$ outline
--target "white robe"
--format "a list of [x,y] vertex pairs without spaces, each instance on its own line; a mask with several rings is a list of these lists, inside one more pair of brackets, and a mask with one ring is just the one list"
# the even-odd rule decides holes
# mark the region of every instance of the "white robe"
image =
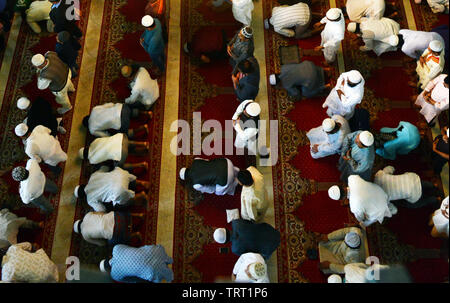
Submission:
[[152,79],[146,68],[140,67],[138,72],[134,80],[130,85],[132,87],[131,96],[125,99],[125,103],[130,104],[134,104],[135,102],[139,102],[143,104],[148,110],[154,102],[160,97],[159,88],[157,80]]
[[51,136],[51,130],[41,125],[36,126],[30,136],[24,141],[25,147],[25,152],[30,158],[34,159],[39,163],[43,162],[51,166],[56,166],[61,162],[65,162],[67,159],[67,155],[62,149],[60,143],[57,138]]
[[252,12],[254,8],[254,4],[253,4],[252,0],[233,0],[232,3],[232,9],[233,15],[236,20],[244,25],[249,26],[251,25],[252,17]]
[[[341,127],[339,131],[334,134],[328,134],[324,131],[322,126],[312,129],[306,134],[310,142],[311,146],[311,151],[310,151],[312,158],[316,159],[342,152],[341,151],[342,145],[345,138],[350,132],[350,128],[348,123],[343,116],[335,115],[331,117],[335,121],[340,123]],[[318,152],[316,153],[312,152],[312,147],[318,143]]]
[[430,7],[433,13],[444,13],[448,14],[449,12],[449,0],[427,0],[428,4]]
[[251,174],[255,183],[251,186],[243,186],[241,194],[241,215],[242,219],[259,222],[263,219],[268,208],[267,193],[264,182],[264,176],[254,167],[252,166],[247,169]]
[[[435,57],[427,48],[422,55],[425,59],[426,63],[422,66],[418,60],[417,65],[416,71],[419,77],[419,81],[418,84],[421,89],[425,89],[429,82],[439,75],[443,70],[445,65],[445,61],[444,57],[445,53],[445,49],[441,52],[439,57]],[[436,61],[432,60],[433,57]]]
[[390,38],[394,36],[398,35],[400,28],[400,24],[393,20],[388,18],[384,18],[378,19],[369,19],[365,18],[361,19],[361,23],[360,27],[363,41],[367,50],[372,50],[379,56],[386,52],[392,51],[396,51],[397,47],[392,45],[388,43]]
[[445,217],[442,213],[442,210],[446,211],[447,217],[449,213],[449,196],[442,201],[441,208],[435,211],[434,215],[433,216],[433,222],[436,229],[439,233],[445,233],[448,237],[449,233],[449,219]]
[[350,21],[359,23],[361,19],[365,17],[367,18],[380,19],[384,16],[385,8],[385,0],[347,0],[346,5],[347,13],[349,17]]
[[[239,122],[234,126],[236,133],[235,145],[236,148],[247,148],[251,154],[256,155],[257,153],[257,136],[259,129],[255,128],[249,127],[244,130]],[[237,120],[239,116],[243,113],[245,106],[249,103],[254,101],[252,100],[246,100],[239,105],[234,115],[233,116],[232,120]]]
[[[419,95],[415,103],[416,105],[421,106],[420,113],[424,116],[428,123],[429,123],[443,111],[447,110],[449,107],[449,88],[444,87],[444,79],[448,76],[445,74],[441,74],[441,75],[430,81],[423,92]],[[425,92],[431,92],[431,97],[436,103],[433,105],[425,101],[424,96]]]
[[349,198],[350,210],[355,216],[357,220],[365,226],[369,226],[377,221],[381,224],[385,217],[393,217],[389,205],[390,204],[388,196],[381,187],[376,184],[363,180],[359,175],[351,175],[348,179],[348,186],[350,191]]
[[345,20],[341,10],[341,17],[340,21],[334,22],[330,21],[325,17],[319,22],[322,24],[326,24],[325,27],[321,33],[321,44],[324,48],[323,50],[324,56],[327,62],[331,63],[335,61],[337,52],[340,46],[340,42],[344,39],[345,33]]
[[418,60],[420,57],[428,47],[431,41],[436,40],[440,41],[444,45],[445,43],[443,37],[437,33],[433,32],[416,31],[407,29],[400,29],[399,34],[403,36],[404,43],[401,49],[403,53],[412,58]]
[[[361,103],[362,99],[364,95],[364,90],[365,80],[363,79],[358,85],[354,87],[350,87],[348,84],[348,77],[349,71],[341,74],[337,81],[336,87],[332,89],[332,90],[323,105],[323,109],[324,108],[328,107],[327,114],[331,117],[334,115],[338,115],[343,116],[347,121],[353,116],[356,105]],[[341,100],[338,95],[336,91],[340,89],[345,94],[341,96],[342,100]],[[344,85],[341,84],[344,80]]]

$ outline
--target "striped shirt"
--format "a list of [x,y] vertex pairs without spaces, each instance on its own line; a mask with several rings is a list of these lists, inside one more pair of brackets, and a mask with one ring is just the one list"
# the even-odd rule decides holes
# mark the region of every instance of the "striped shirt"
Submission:
[[272,17],[270,18],[270,22],[274,27],[275,32],[288,37],[292,37],[295,35],[295,31],[292,28],[296,26],[302,26],[307,25],[310,20],[311,13],[308,5],[304,3],[300,3],[290,6],[286,6],[274,7],[272,13]]
[[376,173],[374,182],[378,185],[381,186],[388,195],[390,201],[395,200],[399,200],[404,199],[411,203],[417,202],[421,197],[422,193],[421,182],[420,178],[417,174],[409,172],[401,175],[393,175],[395,169],[391,166],[388,166]]

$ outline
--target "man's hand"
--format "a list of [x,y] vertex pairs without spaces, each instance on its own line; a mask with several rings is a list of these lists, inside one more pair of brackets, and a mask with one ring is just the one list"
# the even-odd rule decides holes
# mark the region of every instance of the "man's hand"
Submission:
[[444,217],[448,219],[449,219],[449,217],[446,211],[447,210],[441,209],[441,211]]
[[437,152],[435,151],[437,151],[437,145],[439,140],[435,140],[433,143],[433,151]]
[[314,48],[314,51],[319,51],[325,48],[322,46],[318,46]]
[[425,63],[425,59],[426,61],[425,57],[421,56],[419,60],[419,62],[421,66],[422,68]]
[[325,270],[330,268],[330,262],[328,261],[323,261],[325,262],[320,262],[319,265],[319,269],[321,270]]
[[232,57],[232,52],[231,54],[232,48],[229,44],[227,47],[227,52],[230,57]]
[[352,149],[350,148],[346,153],[345,157],[344,155],[343,158],[346,162],[347,161],[351,159],[351,153]]
[[320,237],[320,242],[327,242],[329,241],[328,236],[327,234],[322,234]]
[[319,146],[320,145],[316,144],[312,146],[311,149],[313,153],[317,153],[318,152],[318,148]]
[[338,95],[339,99],[341,99],[341,96],[344,95],[345,97],[345,95],[342,90],[339,89],[337,90],[336,91]]
[[140,43],[143,48],[144,46],[144,39],[142,38],[140,38]]

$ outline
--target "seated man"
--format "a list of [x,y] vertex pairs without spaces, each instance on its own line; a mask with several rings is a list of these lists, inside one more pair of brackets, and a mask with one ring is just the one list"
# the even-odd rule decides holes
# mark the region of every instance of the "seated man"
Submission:
[[129,149],[136,154],[147,154],[149,150],[149,142],[143,142],[129,141],[127,136],[121,133],[116,134],[116,135],[109,137],[95,139],[90,145],[80,149],[78,154],[81,159],[88,160],[91,165],[100,164],[109,161],[113,161],[114,166],[124,167],[127,170],[140,167],[143,168],[148,168],[148,163],[129,164],[125,165],[125,162],[128,156]]
[[349,227],[347,228],[339,229],[327,235],[323,234],[319,243],[319,249],[320,261],[319,268],[325,273],[336,273],[343,274],[345,265],[353,263],[365,262],[365,247],[364,243],[365,239],[365,234],[359,227]]
[[386,52],[392,51],[396,51],[399,40],[398,35],[400,28],[400,24],[389,18],[371,19],[363,18],[360,23],[353,22],[349,23],[347,28],[349,32],[355,33],[357,37],[361,37],[366,45],[360,47],[360,51],[369,51],[373,50],[376,54],[378,56]]
[[343,117],[335,114],[332,118],[328,118],[323,121],[322,126],[312,129],[306,134],[310,142],[310,151],[312,158],[317,159],[329,156],[337,153],[340,154],[341,150],[344,140],[350,132],[350,128],[348,123]]
[[[107,137],[119,133],[125,134],[130,138],[134,138],[138,133],[144,132],[148,135],[149,132],[147,124],[135,129],[130,129],[130,123],[132,118],[137,118],[141,112],[137,108],[131,108],[127,104],[117,103],[107,103],[105,104],[96,106],[91,110],[91,114],[85,117],[82,122],[85,127],[89,129],[90,134],[97,137]],[[151,111],[147,111],[143,112],[150,120],[153,115]]]
[[[393,203],[398,206],[409,208],[420,208],[425,206],[438,204],[443,194],[439,189],[430,182],[422,180],[416,173],[409,172],[399,175],[394,175],[395,169],[391,166],[387,166],[383,170],[379,170],[375,175],[374,183],[380,186],[388,195],[390,201],[398,201]],[[397,200],[407,200],[405,201],[399,201]]]
[[315,24],[315,28],[317,28],[324,24],[325,26],[321,33],[321,42],[320,46],[315,47],[314,51],[323,51],[326,64],[329,64],[335,62],[340,45],[341,41],[344,39],[345,33],[345,22],[344,17],[341,10],[337,8],[332,8],[327,11],[326,15],[320,22]]
[[141,236],[140,232],[132,232],[132,217],[143,219],[144,215],[143,213],[133,213],[114,211],[106,213],[104,212],[88,212],[82,220],[77,220],[73,226],[74,232],[82,235],[83,239],[92,244],[99,246],[105,246],[107,243],[111,245],[122,244],[128,244],[133,240],[141,241]]
[[[7,241],[8,245],[12,245],[17,244],[17,236],[19,232],[19,228],[32,229],[39,229],[44,227],[44,221],[37,222],[30,220],[25,217],[19,217],[15,214],[11,212],[6,208],[0,210],[0,241]],[[3,248],[1,244],[0,248]]]
[[46,214],[50,214],[54,209],[52,204],[44,195],[45,192],[49,192],[54,194],[58,192],[58,188],[55,183],[44,175],[37,161],[33,159],[29,159],[25,167],[20,166],[13,169],[12,176],[15,181],[20,182],[19,191],[23,204],[31,204],[42,209]]
[[429,126],[434,126],[436,119],[440,114],[442,112],[449,109],[449,78],[447,74],[441,74],[429,82],[422,93],[416,98],[415,105],[420,106],[421,108],[420,113],[424,116]]
[[348,177],[351,175],[360,175],[364,180],[369,181],[372,175],[372,169],[375,159],[375,151],[373,146],[374,138],[370,132],[366,131],[357,131],[347,135],[342,146],[341,155],[339,162],[338,167],[341,172],[341,176],[340,178],[342,182],[347,182]]
[[397,154],[401,155],[405,155],[409,153],[418,147],[420,143],[421,139],[419,131],[416,126],[408,122],[400,121],[398,128],[389,128],[385,127],[380,130],[380,134],[375,135],[376,141],[376,154],[386,159],[392,160],[396,159]]
[[445,66],[444,51],[444,46],[439,40],[433,40],[429,45],[420,58],[417,62],[416,72],[419,78],[418,83],[410,82],[409,85],[413,87],[418,87],[423,90],[427,87],[428,83],[436,77],[441,74]]
[[149,201],[147,194],[143,191],[137,195],[135,195],[136,187],[138,185],[148,190],[150,186],[149,182],[145,181],[137,180],[137,177],[124,170],[119,167],[115,167],[113,171],[109,171],[108,167],[103,166],[97,171],[93,173],[90,177],[87,185],[77,185],[74,191],[75,197],[87,200],[87,203],[97,212],[105,212],[106,208],[103,203],[112,203],[113,207],[120,206],[126,206],[132,204],[131,200],[138,201],[143,201],[143,205],[146,206]]
[[344,201],[344,204],[349,204],[351,212],[355,215],[355,218],[359,221],[360,225],[366,227],[378,221],[381,225],[385,217],[389,218],[397,213],[397,209],[393,204],[389,202],[389,198],[386,192],[377,184],[365,181],[360,177],[356,175],[353,175],[348,178],[348,187],[342,188],[336,185],[329,188],[328,193],[330,198],[337,201]]
[[270,75],[270,85],[276,85],[281,84],[282,87],[287,90],[288,95],[293,97],[297,100],[304,98],[312,98],[321,94],[326,88],[331,89],[331,83],[325,84],[325,78],[324,71],[330,71],[330,68],[323,68],[314,64],[312,61],[306,60],[298,64],[291,64],[281,65],[281,74],[274,74]]
[[42,30],[38,22],[47,21],[47,31],[51,33],[53,30],[53,24],[51,20],[49,15],[51,10],[52,4],[48,1],[44,1],[40,0],[38,1],[33,1],[25,12],[26,16],[26,20],[30,27],[35,33],[40,34]]
[[420,57],[428,47],[430,43],[434,40],[441,42],[444,46],[444,41],[443,37],[439,34],[435,32],[416,31],[408,29],[401,29],[398,34],[399,42],[396,47],[401,50],[404,54],[418,61]]
[[210,63],[214,61],[227,58],[227,50],[226,35],[224,30],[216,27],[208,26],[204,26],[195,32],[193,37],[190,42],[185,42],[183,50],[194,59],[199,59],[201,63]]
[[1,281],[6,282],[33,283],[54,283],[59,281],[59,274],[57,265],[49,258],[43,249],[38,249],[29,242],[24,242],[18,244],[12,245],[7,251],[5,256],[3,257],[1,265]]
[[339,115],[343,116],[347,121],[353,117],[356,105],[361,104],[364,94],[365,81],[360,72],[356,70],[351,71],[342,73],[337,80],[336,86],[331,90],[322,107],[327,108],[328,106],[327,112],[328,116]]
[[238,183],[237,177],[239,170],[228,158],[220,158],[209,160],[199,158],[195,158],[190,168],[182,168],[179,173],[180,179],[186,181],[187,186],[192,188],[200,192],[219,195],[226,195],[224,194],[234,195],[236,187]]
[[268,208],[267,191],[265,187],[264,178],[262,174],[254,167],[250,165],[246,170],[242,170],[238,173],[237,177],[239,184],[243,186],[241,193],[241,217],[246,220],[260,222],[262,221]]
[[431,236],[435,238],[447,238],[448,240],[449,234],[449,197],[447,196],[442,202],[440,209],[436,210],[433,214],[431,219],[429,223],[430,226],[433,226],[431,233]]
[[102,260],[99,266],[101,271],[110,273],[111,277],[114,281],[125,283],[151,282],[156,283],[160,283],[164,280],[169,283],[174,279],[173,271],[167,266],[173,263],[173,259],[168,256],[163,246],[159,245],[146,245],[138,248],[120,244],[114,246],[112,253],[112,258]]
[[232,79],[233,85],[237,99],[241,102],[248,100],[255,100],[257,96],[259,91],[260,73],[259,65],[257,61],[254,57],[250,57],[239,62],[236,67],[236,73],[232,75]]
[[299,39],[307,38],[319,32],[319,29],[309,30],[309,26],[312,21],[312,13],[309,5],[300,1],[299,3],[289,6],[277,6],[272,9],[272,18],[264,20],[265,29],[269,29],[271,24],[274,28],[274,31],[283,36]]
[[[449,14],[449,0],[426,0],[431,9],[433,13],[442,13]],[[421,4],[423,0],[415,0],[416,5],[417,4]]]
[[233,271],[231,278],[233,282],[240,283],[270,283],[267,271],[267,267],[266,263],[264,259],[260,254],[252,253],[246,253],[241,255],[237,261],[234,266]]
[[248,26],[241,29],[232,39],[227,46],[227,51],[230,58],[230,62],[233,68],[232,74],[236,74],[236,67],[238,63],[247,58],[253,56],[254,50],[253,31],[251,27]]
[[232,232],[224,228],[220,228],[216,229],[213,236],[215,241],[218,243],[223,244],[231,242],[232,246],[231,250],[235,254],[239,256],[245,253],[251,252],[261,254],[265,260],[268,260],[272,254],[278,247],[280,243],[280,232],[275,229],[270,225],[266,223],[255,223],[241,219],[236,219],[231,222],[232,226]]
[[46,163],[53,172],[58,173],[62,170],[58,165],[58,164],[67,160],[67,154],[62,149],[60,143],[57,138],[51,135],[51,131],[49,128],[39,125],[34,128],[32,132],[30,132],[26,124],[23,123],[16,126],[15,131],[16,135],[21,139],[25,146],[25,152],[29,158],[34,159],[39,163],[43,162]]
[[130,81],[131,94],[126,100],[125,98],[125,103],[134,106],[143,107],[144,110],[148,111],[151,107],[158,99],[160,95],[158,83],[156,79],[152,79],[149,73],[144,67],[140,67],[136,65],[130,66],[126,65],[121,68],[121,74]]
[[436,137],[433,142],[433,146],[432,161],[433,169],[435,174],[438,175],[442,172],[442,169],[447,162],[448,164],[449,158],[449,129],[447,125],[441,129],[441,134]]
[[36,98],[33,103],[26,97],[22,97],[18,99],[17,104],[18,108],[27,112],[27,115],[23,123],[27,125],[29,131],[33,131],[36,126],[41,125],[51,130],[51,135],[56,137],[58,132],[61,134],[65,134],[66,132],[62,125],[62,118],[57,118],[57,117],[51,105],[48,101],[41,97]]
[[261,109],[260,105],[252,100],[246,100],[239,105],[234,114],[232,118],[233,122],[233,126],[236,132],[236,137],[235,141],[234,146],[241,149],[247,148],[250,155],[257,155],[257,141],[259,130],[259,125]]

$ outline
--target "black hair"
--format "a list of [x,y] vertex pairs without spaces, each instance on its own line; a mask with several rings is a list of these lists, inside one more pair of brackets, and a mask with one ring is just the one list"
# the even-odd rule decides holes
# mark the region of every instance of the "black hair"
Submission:
[[402,34],[398,34],[398,37],[399,41],[397,45],[397,48],[401,49],[403,47],[404,43],[405,42]]
[[83,153],[83,158],[84,160],[88,160],[89,152],[90,145],[88,145],[84,148]]
[[254,70],[252,65],[250,61],[248,59],[242,60],[244,61],[239,62],[237,67],[242,73],[247,74],[251,73]]
[[447,75],[444,80],[444,83],[448,85],[449,83],[449,79],[448,75]]
[[251,174],[248,170],[240,170],[237,176],[237,179],[245,186],[249,186],[253,185],[254,181]]
[[356,23],[355,35],[356,34],[357,34],[361,33],[360,24],[361,23]]
[[355,83],[348,81],[347,82],[350,87],[355,87],[361,83],[361,81],[357,82],[359,83]]
[[105,259],[104,266],[104,267],[107,272],[111,272],[112,268],[109,261],[111,260],[109,259]]
[[87,129],[89,126],[89,121],[90,115],[88,115],[84,117],[82,121],[83,127],[84,125]]
[[226,243],[230,242],[231,238],[231,233],[228,229],[224,229],[226,230],[226,236],[225,243]]
[[340,195],[339,200],[342,200],[346,198],[346,196],[347,196],[345,187],[341,186],[339,186],[340,191]]
[[80,199],[81,199],[85,200],[87,197],[86,192],[85,194],[85,189],[86,185],[80,185],[77,192],[79,200]]

